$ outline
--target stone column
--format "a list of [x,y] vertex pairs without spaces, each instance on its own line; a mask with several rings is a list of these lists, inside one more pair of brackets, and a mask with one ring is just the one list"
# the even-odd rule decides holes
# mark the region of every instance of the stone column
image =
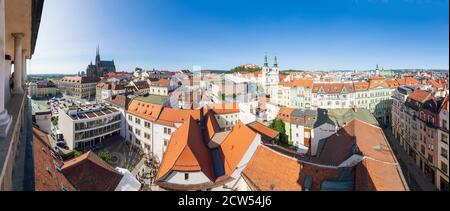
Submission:
[[24,88],[26,87],[27,75],[27,61],[26,54],[27,50],[24,49],[22,52],[22,57],[23,55],[22,60],[23,64],[22,65],[22,84]]
[[24,36],[22,33],[14,33],[16,34],[12,34],[14,38],[14,85],[13,92],[16,94],[20,94],[24,93],[22,82],[23,78],[22,79],[23,69],[23,61],[22,63],[23,57],[23,51],[22,40]]
[[2,83],[5,83],[5,77],[10,77],[6,75],[6,70],[5,49],[5,9],[4,0],[0,0],[0,138],[7,136],[11,123],[11,117],[6,109],[6,99],[5,94],[7,90],[5,90],[5,85]]

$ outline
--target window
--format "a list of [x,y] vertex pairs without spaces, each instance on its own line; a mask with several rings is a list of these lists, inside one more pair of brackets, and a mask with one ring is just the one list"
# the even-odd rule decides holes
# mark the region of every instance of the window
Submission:
[[138,129],[135,129],[135,134],[138,136],[140,136],[140,132],[142,132]]
[[310,138],[310,132],[305,132],[305,138]]
[[448,159],[448,151],[446,149],[442,148],[441,149],[441,156],[447,159]]
[[145,121],[144,124],[146,128],[150,128],[151,127],[150,122]]
[[441,163],[441,169],[443,172],[447,174],[448,170],[448,167],[446,163],[442,162]]
[[185,173],[185,180],[189,180],[189,174],[187,173]]
[[442,134],[441,138],[441,142],[446,143],[444,144],[448,144],[448,136],[444,134]]

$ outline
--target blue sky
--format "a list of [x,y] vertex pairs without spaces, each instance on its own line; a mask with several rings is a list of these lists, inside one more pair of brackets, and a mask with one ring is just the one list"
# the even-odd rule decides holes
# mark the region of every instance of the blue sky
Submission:
[[96,46],[100,44],[102,59],[114,59],[119,70],[130,71],[137,67],[177,70],[198,65],[205,69],[230,69],[235,66],[246,63],[262,64],[265,53],[272,57],[277,54],[282,69],[332,70],[337,69],[372,69],[377,64],[387,69],[394,68],[449,68],[449,0],[266,0],[90,0],[46,0],[41,25],[36,51],[30,64],[31,73],[74,73],[85,70],[90,61],[94,59]]

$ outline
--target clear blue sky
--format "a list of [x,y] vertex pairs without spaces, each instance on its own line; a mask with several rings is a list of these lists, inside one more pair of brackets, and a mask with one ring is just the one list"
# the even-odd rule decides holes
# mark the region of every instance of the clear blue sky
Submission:
[[198,65],[205,69],[230,69],[235,66],[246,63],[262,64],[265,52],[271,57],[277,55],[282,69],[330,70],[337,69],[372,69],[377,64],[387,69],[394,68],[449,68],[449,0],[266,0],[96,0],[46,0],[35,54],[31,63],[31,73],[74,73],[84,70],[90,61],[94,59],[97,43],[101,48],[102,59],[115,59],[117,69],[130,71],[137,67],[177,70]]

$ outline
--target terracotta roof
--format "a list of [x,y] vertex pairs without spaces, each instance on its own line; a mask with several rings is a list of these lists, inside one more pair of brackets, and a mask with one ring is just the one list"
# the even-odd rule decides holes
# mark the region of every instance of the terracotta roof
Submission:
[[280,82],[279,85],[287,87],[295,88],[298,87],[303,87],[307,89],[312,89],[313,85],[313,81],[311,80],[295,80],[291,82]]
[[429,82],[432,86],[436,88],[441,89],[445,88],[445,83],[443,83],[443,82],[432,79],[433,80],[429,80]]
[[125,86],[117,84],[110,83],[106,82],[102,82],[98,84],[97,83],[97,88],[103,89],[106,90],[124,90],[125,88]]
[[330,94],[337,93],[350,93],[354,92],[353,84],[347,83],[323,83],[321,84],[319,83],[313,85],[313,89],[312,91],[313,93],[317,93],[321,92]]
[[369,83],[367,82],[355,82],[353,83],[355,91],[367,91],[369,88]]
[[392,163],[396,162],[385,136],[381,128],[377,127],[356,119],[354,119],[341,129],[335,134],[325,139],[323,147],[318,154],[318,160],[322,163],[329,165],[335,165],[337,166],[349,158],[354,154],[360,154],[363,156],[372,158],[380,161]]
[[114,191],[117,187],[121,180],[123,176],[112,167],[100,158],[94,153],[90,151],[80,156],[69,161],[65,162],[61,170],[66,177],[78,190],[83,191]]
[[397,80],[386,80],[387,85],[388,83],[389,88],[396,88],[400,86],[400,85]]
[[208,134],[206,134],[209,139],[208,142],[211,141],[216,133],[220,132],[221,129],[220,128],[217,122],[216,118],[214,118],[214,114],[212,112],[208,112],[205,114],[206,132]]
[[449,96],[447,96],[444,100],[442,104],[440,109],[443,110],[447,111],[448,113],[449,111]]
[[133,115],[135,115],[150,121],[156,121],[160,114],[162,109],[163,109],[161,105],[144,102],[137,99],[134,99],[130,104],[128,107],[127,112]]
[[73,186],[61,172],[57,168],[57,166],[62,166],[63,164],[62,160],[54,154],[51,148],[49,140],[47,134],[36,128],[34,126],[32,130],[33,134],[33,143],[34,165],[34,175],[35,191],[61,191],[65,190],[70,191],[74,191],[76,190]]
[[219,115],[236,113],[240,113],[240,111],[239,106],[237,102],[233,102],[235,103],[227,103],[208,105],[208,106],[214,113]]
[[194,120],[199,121],[200,119],[200,110],[187,110],[177,109],[165,107],[161,112],[158,119],[157,120],[158,123],[166,125],[172,126],[176,123],[183,123],[191,116]]
[[419,102],[423,103],[427,100],[433,96],[429,92],[422,90],[417,89],[407,97],[410,99]]
[[372,89],[380,87],[384,88],[388,88],[389,86],[386,82],[385,78],[383,77],[374,77],[369,79],[369,89]]
[[160,79],[160,80],[152,82],[151,81],[151,86],[164,87],[168,87],[170,84],[170,80],[166,79]]
[[273,139],[279,135],[279,132],[276,131],[258,122],[255,122],[248,124],[248,127],[254,131],[270,139]]
[[240,162],[255,138],[257,134],[251,129],[242,123],[243,122],[238,121],[231,132],[226,138],[220,146],[221,157],[224,164],[225,175],[230,176],[234,171],[239,163]]
[[283,121],[283,122],[287,122],[290,123],[291,121],[291,115],[294,110],[293,108],[281,107],[277,116],[277,118]]
[[336,179],[338,177],[339,173],[337,168],[327,168],[305,163],[290,157],[283,155],[264,146],[260,146],[254,154],[250,161],[243,172],[244,177],[248,180],[255,190],[266,191],[301,191],[305,182],[305,178],[309,176],[313,177],[312,184],[312,190],[319,190],[323,181]]
[[60,80],[60,82],[73,83],[96,83],[100,82],[101,79],[98,77],[64,77],[64,78]]
[[403,77],[405,78],[397,79],[396,79],[399,85],[420,85],[420,84],[417,80],[412,77]]
[[391,164],[377,161],[369,159],[365,159],[356,166],[355,175],[355,191],[405,191],[406,189],[404,182],[401,177],[401,173],[399,171],[398,164]]
[[137,90],[148,89],[149,87],[149,85],[147,81],[135,81],[137,82],[133,82],[135,88],[139,89]]
[[212,159],[210,152],[202,140],[202,132],[200,127],[196,121],[191,117],[189,116],[180,128],[179,128],[173,133],[159,169],[156,179],[159,180],[168,175],[171,171],[192,172],[202,171],[211,181],[214,181],[214,175]]
[[111,103],[122,108],[126,108],[127,107],[128,97],[124,95],[115,95],[113,96],[112,96],[109,98],[105,100]]

